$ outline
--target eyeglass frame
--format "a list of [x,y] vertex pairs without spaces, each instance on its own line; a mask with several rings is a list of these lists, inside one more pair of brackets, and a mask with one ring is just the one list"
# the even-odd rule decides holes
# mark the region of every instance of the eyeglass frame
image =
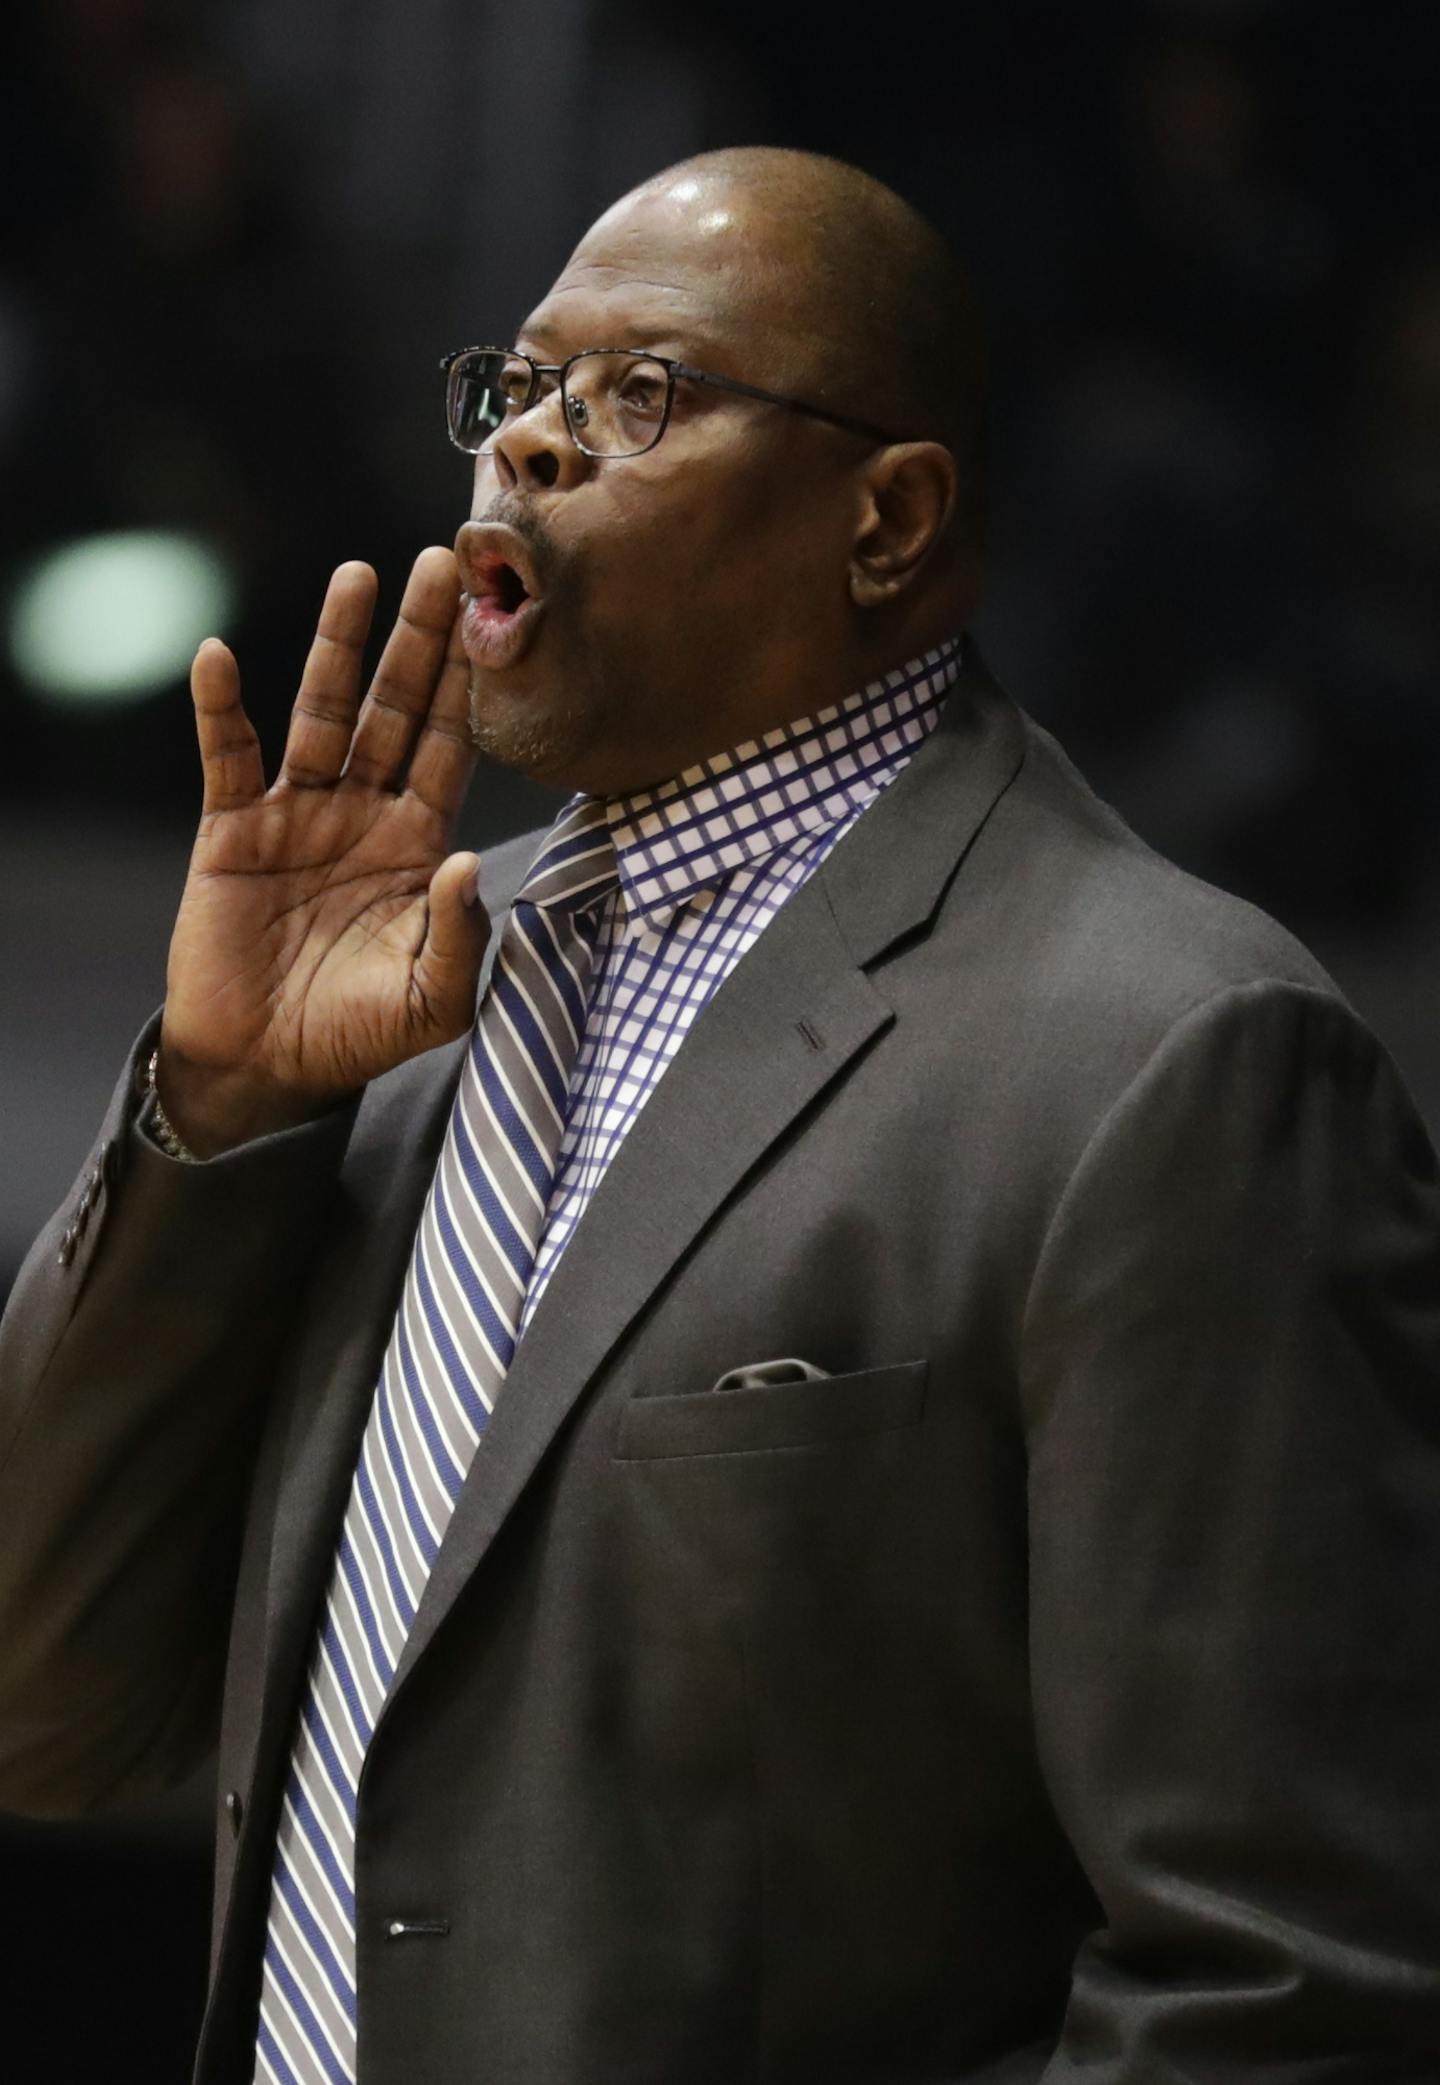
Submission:
[[[560,364],[543,364],[517,348],[493,344],[455,349],[441,358],[439,368],[447,379],[447,433],[454,447],[470,456],[491,453],[483,448],[468,449],[451,431],[452,416],[449,410],[449,375],[455,364],[467,355],[495,354],[525,362],[532,374],[524,405],[506,419],[518,419],[534,407],[542,377],[557,376],[564,424],[573,443],[581,453],[601,461],[629,460],[652,451],[663,437],[671,417],[677,377],[745,397],[780,406],[888,446],[900,442],[903,438],[868,422],[832,412],[811,403],[739,380],[708,372],[686,362],[634,347],[589,348],[578,351]],[[661,365],[668,377],[665,404],[655,437],[642,449],[610,454],[587,448],[572,422],[566,382],[570,368],[580,359],[603,354],[627,354]]]

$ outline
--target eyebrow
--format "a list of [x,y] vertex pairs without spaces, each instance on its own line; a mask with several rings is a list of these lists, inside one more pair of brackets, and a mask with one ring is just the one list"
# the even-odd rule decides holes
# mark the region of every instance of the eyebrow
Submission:
[[[628,338],[597,340],[586,344],[592,347],[618,347],[657,350],[662,343],[671,343],[681,359],[688,359],[691,350],[673,328],[661,328],[640,324],[627,331]],[[533,322],[527,320],[513,336],[516,345],[525,337],[538,343],[554,342],[563,329],[561,325],[545,320]],[[699,353],[706,351],[702,340]]]
[[553,340],[558,329],[552,324],[543,320],[533,324],[528,320],[515,330],[512,337],[517,344],[521,338],[527,336],[538,341]]

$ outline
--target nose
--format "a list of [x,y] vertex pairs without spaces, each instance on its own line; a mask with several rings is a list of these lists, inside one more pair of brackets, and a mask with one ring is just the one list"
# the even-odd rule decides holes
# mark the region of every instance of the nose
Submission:
[[505,423],[493,438],[489,456],[477,457],[477,478],[490,462],[504,490],[565,490],[586,477],[593,461],[578,448],[565,429],[559,387],[554,386],[527,410]]

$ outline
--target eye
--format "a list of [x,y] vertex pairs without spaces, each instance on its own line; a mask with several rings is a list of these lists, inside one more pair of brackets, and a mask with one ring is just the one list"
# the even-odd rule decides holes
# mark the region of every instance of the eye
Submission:
[[634,364],[624,373],[617,388],[617,396],[626,409],[640,417],[658,418],[663,411],[667,385],[664,371],[652,364]]

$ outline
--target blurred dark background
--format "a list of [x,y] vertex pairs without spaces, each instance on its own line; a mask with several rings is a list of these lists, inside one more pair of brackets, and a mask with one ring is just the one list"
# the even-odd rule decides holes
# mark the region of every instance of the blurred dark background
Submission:
[[[385,613],[417,548],[451,539],[468,501],[468,464],[445,444],[436,358],[451,345],[509,334],[593,215],[632,181],[691,151],[729,142],[782,142],[838,153],[891,181],[949,231],[976,276],[993,350],[993,576],[978,630],[1001,677],[1147,838],[1200,873],[1261,903],[1309,940],[1389,1044],[1433,1125],[1440,1121],[1440,820],[1440,124],[1440,10],[1429,0],[1191,0],[1077,7],[1004,0],[920,12],[734,0],[722,13],[624,0],[232,0],[58,0],[6,18],[0,104],[11,169],[0,190],[0,928],[5,1171],[0,1176],[0,1289],[84,1154],[126,1044],[163,989],[164,952],[198,798],[183,662],[211,627],[238,649],[251,707],[274,750],[329,568],[360,555],[380,569]],[[67,1827],[0,1824],[0,1967],[14,2085],[104,2076],[183,2080],[203,1983],[210,1791],[204,1776],[146,1814]],[[483,842],[549,817],[550,796],[492,771],[477,782],[465,837]]]

